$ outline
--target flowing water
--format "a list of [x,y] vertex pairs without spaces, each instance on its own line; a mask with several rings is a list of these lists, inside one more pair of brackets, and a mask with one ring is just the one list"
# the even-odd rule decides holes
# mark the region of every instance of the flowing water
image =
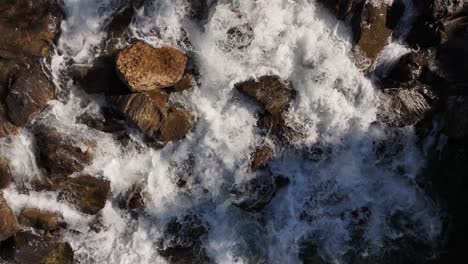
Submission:
[[[89,227],[93,217],[77,212],[70,203],[58,202],[54,192],[32,192],[26,194],[12,187],[5,191],[5,197],[16,212],[25,206],[59,211],[70,226],[65,238],[73,247],[80,263],[165,263],[165,259],[159,256],[155,243],[161,237],[165,224],[173,217],[195,212],[209,223],[210,229],[204,246],[215,263],[301,263],[298,256],[303,240],[317,245],[320,256],[337,263],[346,263],[345,256],[357,243],[353,238],[358,229],[361,233],[360,254],[379,254],[384,250],[386,243],[410,233],[426,241],[435,241],[442,231],[438,210],[416,185],[416,179],[425,165],[425,157],[418,144],[412,128],[389,128],[376,124],[380,93],[355,65],[351,54],[351,29],[339,22],[321,5],[314,0],[228,0],[210,1],[209,17],[201,22],[189,19],[187,0],[152,0],[136,13],[130,28],[133,35],[155,46],[174,45],[192,54],[201,76],[196,88],[170,97],[191,110],[196,117],[196,126],[185,140],[170,143],[160,151],[145,147],[124,149],[108,134],[94,130],[75,121],[83,112],[98,113],[105,102],[103,95],[88,95],[70,81],[65,70],[71,63],[91,63],[101,52],[99,48],[107,33],[105,28],[112,14],[121,3],[117,0],[64,0],[66,19],[62,24],[62,33],[51,61],[43,64],[51,70],[60,94],[41,115],[36,122],[44,122],[75,138],[97,140],[97,151],[94,161],[84,171],[110,179],[114,199],[137,183],[142,184],[147,195],[146,214],[136,219],[109,200],[102,212],[102,226],[99,231]],[[233,89],[235,83],[268,74],[274,74],[291,81],[297,93],[286,120],[305,135],[280,151],[270,165],[272,173],[288,177],[290,184],[279,192],[261,214],[252,214],[232,205],[231,185],[251,179],[255,175],[248,170],[250,155],[262,138],[256,127],[258,107]],[[10,157],[16,180],[27,186],[39,173],[33,153],[34,139],[24,130],[20,135],[1,143],[2,150]],[[251,26],[253,38],[247,47],[236,48],[237,43],[227,39],[226,31],[231,27]],[[391,147],[399,146],[403,149],[390,158],[376,154],[374,142],[388,142]],[[409,50],[393,42],[380,59],[388,63]],[[400,214],[417,228],[402,229],[395,226],[391,219]],[[366,220],[358,228],[352,212],[364,209]],[[179,173],[190,173],[186,188],[176,187]],[[319,157],[311,157],[316,146],[328,150]],[[141,142],[142,134],[129,128],[131,138]],[[179,41],[185,34],[192,45],[187,45]]]

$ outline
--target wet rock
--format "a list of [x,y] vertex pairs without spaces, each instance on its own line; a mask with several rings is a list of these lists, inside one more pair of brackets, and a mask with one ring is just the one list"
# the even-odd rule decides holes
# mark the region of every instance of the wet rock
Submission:
[[352,7],[353,1],[354,0],[320,0],[326,7],[330,9],[337,18],[341,20],[345,18],[350,12]]
[[286,111],[294,97],[295,93],[290,84],[282,80],[276,76],[262,76],[256,80],[252,79],[235,85],[236,88],[242,93],[254,99],[270,114],[275,117],[279,117]]
[[163,236],[158,240],[157,244],[158,252],[171,263],[176,264],[194,264],[211,263],[211,262],[204,249],[202,246],[203,240],[205,239],[209,229],[208,223],[205,222],[196,215],[192,214],[189,214],[182,217],[174,218],[167,224],[163,232]]
[[289,184],[289,179],[282,176],[274,176],[268,171],[258,171],[254,179],[238,184],[236,184],[232,187],[231,192],[235,200],[233,204],[244,210],[250,212],[260,212],[269,204],[279,190]]
[[13,178],[8,160],[3,157],[0,156],[0,190],[9,186],[12,181],[13,183]]
[[254,35],[253,29],[248,23],[233,27],[227,30],[225,40],[220,43],[220,47],[227,52],[235,50],[243,50],[250,46],[251,42],[253,41]]
[[0,193],[0,241],[3,241],[7,239],[18,231],[19,227],[17,219],[14,213],[9,206],[4,198],[2,193]]
[[43,110],[47,105],[49,100],[55,97],[55,88],[52,82],[49,80],[38,66],[32,64],[32,68],[21,72],[11,85],[6,100],[7,109],[9,118],[14,125],[19,126],[25,126],[32,117],[34,115]]
[[168,111],[166,118],[164,120],[160,129],[159,140],[164,142],[171,141],[175,141],[183,139],[190,131],[192,129],[193,121],[193,117],[189,111],[181,107],[171,106]]
[[425,95],[423,89],[416,88],[414,89],[389,89],[385,91],[386,95],[382,104],[380,118],[385,123],[400,127],[414,125],[429,115],[433,113],[434,108],[430,100]]
[[33,208],[24,208],[19,217],[19,222],[24,226],[28,227],[32,227],[40,230],[51,231],[55,230],[59,228],[59,218],[57,214],[53,212],[43,211]]
[[357,49],[358,54],[362,55],[373,62],[382,50],[387,44],[391,31],[386,27],[387,13],[387,6],[385,1],[374,1],[372,2],[367,2],[363,4],[362,8],[358,8],[358,13],[357,11],[353,18],[353,34]]
[[6,137],[12,135],[14,135],[18,133],[19,129],[18,127],[14,125],[7,119],[6,114],[2,108],[5,106],[0,104],[0,138]]
[[43,125],[39,125],[35,129],[36,142],[39,162],[49,173],[52,178],[63,177],[75,172],[80,172],[86,166],[92,162],[94,155],[95,142],[85,140],[81,141],[68,135],[61,134],[53,128],[47,127]]
[[252,156],[251,161],[251,170],[254,171],[265,168],[268,162],[269,161],[273,158],[274,154],[274,150],[272,145],[268,143],[264,143],[256,148],[256,149]]
[[126,194],[120,196],[118,200],[119,200],[119,208],[129,210],[140,210],[145,208],[145,198],[148,194],[144,192],[142,186],[137,184],[135,184],[128,190]]
[[172,91],[176,92],[180,92],[191,89],[194,85],[195,81],[195,77],[191,74],[184,74],[184,75],[181,80],[172,86]]
[[126,116],[129,121],[143,132],[151,137],[160,129],[167,114],[168,108],[168,95],[162,91],[152,91],[150,92],[136,93],[118,96],[114,97],[112,100],[117,109]]
[[109,181],[101,179],[88,175],[83,175],[76,177],[63,180],[57,183],[55,187],[60,192],[59,197],[76,206],[78,210],[86,214],[93,215],[97,214],[105,206],[107,199],[111,193],[111,187]]
[[73,250],[69,244],[70,243],[58,243],[55,247],[48,255],[44,257],[41,263],[42,264],[73,264],[74,262],[74,254]]
[[57,39],[60,29],[60,24],[63,17],[58,1],[48,0],[6,0],[0,8],[0,15],[2,18],[0,21],[0,33],[2,37],[0,40],[0,57],[7,58],[27,57],[31,56],[42,57],[48,54],[51,44]]
[[305,135],[298,129],[289,124],[285,121],[283,117],[276,117],[269,114],[263,114],[258,118],[257,125],[262,135],[267,136],[271,136],[274,140],[284,144],[293,144],[300,141]]
[[389,69],[387,73],[383,74],[383,76],[379,76],[379,81],[384,88],[399,87],[403,86],[405,87],[409,87],[415,84],[415,83],[419,78],[422,72],[424,63],[422,55],[418,54],[415,52],[411,52],[404,55]]
[[142,42],[140,42],[123,50],[118,54],[116,63],[118,71],[129,86],[130,90],[136,92],[145,91],[149,91],[172,86],[182,79],[187,63],[187,58],[183,52],[177,49],[170,47],[155,48]]
[[421,48],[427,48],[435,46],[439,44],[441,39],[440,32],[440,24],[437,20],[433,15],[431,1],[421,1],[417,2],[414,2],[414,7],[416,11],[416,16],[412,25],[405,39],[405,40],[409,46],[416,49]]
[[433,2],[432,8],[433,16],[437,19],[441,19],[446,18],[455,14],[468,8],[468,2],[464,0],[434,0]]

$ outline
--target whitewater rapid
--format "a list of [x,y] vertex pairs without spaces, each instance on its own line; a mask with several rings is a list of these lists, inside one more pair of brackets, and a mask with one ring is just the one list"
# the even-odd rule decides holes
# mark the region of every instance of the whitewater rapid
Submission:
[[[209,256],[217,263],[300,263],[298,255],[300,244],[306,239],[315,243],[321,256],[337,263],[346,263],[342,258],[353,246],[354,224],[348,213],[365,207],[371,212],[362,235],[367,254],[377,254],[383,250],[384,242],[401,236],[401,230],[395,230],[389,222],[390,217],[400,212],[418,226],[417,235],[428,241],[434,241],[442,232],[438,209],[416,185],[415,179],[424,167],[425,158],[418,145],[412,128],[388,128],[375,124],[381,94],[356,66],[351,51],[351,31],[344,23],[340,23],[322,6],[314,0],[230,0],[211,1],[208,19],[199,22],[188,19],[187,0],[150,0],[151,4],[138,11],[130,27],[133,36],[156,46],[174,45],[193,55],[200,74],[199,84],[193,89],[170,97],[171,101],[180,103],[192,111],[196,119],[195,129],[184,140],[170,143],[160,151],[145,147],[123,149],[110,134],[97,131],[77,122],[77,117],[84,113],[98,114],[105,101],[103,95],[89,95],[73,83],[65,70],[72,62],[83,64],[91,63],[100,53],[99,47],[106,36],[105,27],[120,4],[119,0],[63,0],[66,17],[61,26],[62,32],[51,61],[43,64],[49,68],[61,95],[35,121],[44,122],[75,138],[97,140],[96,158],[84,171],[110,179],[114,199],[137,183],[143,184],[147,196],[146,214],[136,219],[109,200],[102,212],[102,228],[98,231],[89,227],[94,217],[82,214],[68,204],[57,201],[57,194],[47,191],[23,193],[12,187],[3,192],[8,202],[17,213],[25,206],[58,211],[69,225],[64,238],[70,242],[80,263],[167,263],[158,253],[155,243],[161,237],[165,224],[173,217],[195,212],[210,224],[208,239],[204,245]],[[276,75],[291,82],[297,94],[288,114],[287,122],[305,135],[290,146],[282,148],[270,165],[272,173],[288,177],[291,183],[280,191],[261,214],[254,215],[232,205],[233,199],[229,192],[232,184],[244,182],[255,175],[248,171],[250,155],[262,139],[256,127],[258,107],[233,89],[235,83],[264,75]],[[21,134],[1,143],[0,148],[10,158],[16,183],[27,185],[40,173],[35,163],[33,138],[24,130]],[[249,46],[241,49],[228,48],[227,29],[245,25],[252,27],[253,38]],[[401,144],[403,149],[396,156],[389,158],[376,156],[373,142],[386,140]],[[384,63],[409,51],[393,42],[381,58]],[[314,147],[327,148],[327,157],[317,160],[309,156]],[[190,176],[185,188],[177,188],[177,177],[182,173]],[[130,130],[131,138],[141,142],[144,136],[136,130]],[[186,33],[191,45],[179,41]]]

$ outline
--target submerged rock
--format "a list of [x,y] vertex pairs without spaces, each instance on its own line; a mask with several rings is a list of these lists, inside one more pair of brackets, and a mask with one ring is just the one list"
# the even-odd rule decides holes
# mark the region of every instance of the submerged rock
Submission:
[[16,78],[10,86],[8,95],[6,98],[6,103],[8,110],[8,115],[13,124],[17,126],[24,126],[29,122],[33,115],[43,110],[51,99],[55,97],[55,88],[53,84],[45,75],[39,67],[33,65],[31,69],[23,70]]
[[8,187],[13,180],[13,175],[12,175],[10,167],[9,162],[8,160],[0,156],[0,189],[2,189]]
[[321,3],[322,1],[324,5],[332,11],[337,18],[341,20],[345,18],[350,12],[352,7],[353,1],[354,0],[320,0]]
[[211,263],[211,262],[204,249],[202,246],[203,241],[206,237],[209,229],[208,223],[204,222],[199,216],[193,214],[189,214],[182,217],[174,218],[167,224],[163,232],[163,236],[157,241],[157,247],[160,254],[173,264],[198,264]]
[[167,116],[164,120],[160,129],[159,140],[163,141],[163,142],[180,140],[184,138],[188,134],[192,128],[193,122],[193,117],[188,110],[180,107],[175,106],[171,106],[168,111]]
[[19,217],[19,222],[20,220],[21,225],[28,227],[32,227],[40,230],[51,231],[55,230],[59,228],[59,219],[57,213],[45,211],[42,211],[38,209],[32,208],[24,208]]
[[391,31],[386,27],[387,9],[386,1],[370,1],[362,4],[362,8],[359,8],[353,18],[353,30],[354,40],[359,54],[361,54],[365,57],[373,62],[382,50],[387,44]]
[[14,213],[9,206],[4,198],[2,193],[0,193],[0,241],[3,241],[7,239],[18,231],[19,227],[17,219]]
[[2,2],[0,9],[0,33],[2,37],[0,40],[0,57],[9,58],[27,57],[31,56],[42,57],[48,54],[51,44],[56,40],[60,30],[60,25],[63,15],[58,1],[52,0],[8,0]]
[[274,176],[268,171],[259,171],[254,178],[246,182],[236,184],[232,187],[231,192],[235,199],[234,204],[244,210],[250,212],[260,212],[269,204],[279,190],[289,184],[289,179],[282,176]]
[[149,91],[172,86],[182,79],[187,63],[187,58],[183,52],[177,49],[170,47],[155,48],[142,42],[140,42],[123,50],[118,54],[116,64],[119,72],[128,85],[131,91],[138,92],[145,91]]
[[143,132],[151,137],[160,129],[167,114],[168,108],[168,95],[163,91],[152,91],[150,92],[146,92],[115,96],[113,99],[114,104],[118,110],[126,116],[129,121]]
[[77,177],[63,180],[59,182],[55,185],[55,189],[59,190],[60,194],[59,197],[76,206],[78,210],[86,214],[95,215],[105,206],[107,199],[111,193],[111,187],[109,181],[101,179],[88,175],[82,175]]
[[267,112],[276,117],[280,117],[287,109],[294,98],[295,92],[289,83],[282,81],[278,76],[263,76],[255,80],[253,79],[235,85],[236,88],[242,93],[256,100]]

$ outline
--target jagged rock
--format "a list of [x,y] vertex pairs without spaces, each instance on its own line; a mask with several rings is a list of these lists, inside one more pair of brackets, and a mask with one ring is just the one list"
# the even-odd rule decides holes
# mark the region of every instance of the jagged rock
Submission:
[[139,42],[119,52],[116,63],[119,72],[128,85],[131,91],[138,92],[145,91],[149,91],[172,86],[182,79],[187,63],[187,58],[183,52],[177,49],[170,47],[155,48],[143,42]]
[[382,50],[387,44],[391,31],[386,27],[387,13],[387,6],[385,1],[376,1],[363,3],[362,8],[358,8],[358,13],[357,11],[353,18],[353,34],[358,53],[371,60],[374,61]]
[[54,188],[60,191],[59,197],[76,206],[78,210],[86,214],[95,215],[102,209],[103,209],[111,192],[111,187],[109,181],[86,175],[82,175],[80,176],[59,181]]
[[118,96],[114,97],[113,100],[114,104],[119,111],[125,115],[130,122],[146,134],[151,137],[161,128],[164,119],[167,115],[168,107],[168,95],[162,91],[149,91],[151,92],[136,93]]
[[47,231],[51,231],[55,230],[59,228],[59,219],[57,213],[45,211],[42,211],[38,209],[32,208],[24,208],[19,217],[19,221],[21,225]]
[[6,103],[9,118],[15,126],[25,126],[32,117],[32,116],[45,108],[50,100],[55,97],[55,88],[53,84],[45,75],[37,65],[32,65],[31,69],[21,71],[10,87],[8,95],[6,98]]
[[282,81],[278,76],[262,76],[256,80],[252,79],[235,85],[236,88],[242,93],[255,99],[267,112],[276,117],[280,117],[288,108],[295,95],[295,92],[289,83]]
[[191,89],[194,85],[195,79],[193,75],[191,74],[184,74],[184,75],[180,81],[173,85],[172,90],[172,91],[177,92],[185,91],[186,90]]
[[0,34],[3,36],[0,40],[0,57],[7,58],[27,57],[31,56],[42,57],[48,54],[51,45],[57,37],[60,31],[60,25],[63,15],[58,1],[52,0],[5,0],[0,8]]
[[73,250],[69,244],[70,243],[58,243],[54,249],[46,256],[44,258],[41,263],[42,264],[73,264],[74,262],[74,254]]
[[3,241],[7,239],[18,231],[19,227],[17,219],[14,213],[5,200],[2,193],[0,193],[0,241]]
[[167,116],[164,120],[160,129],[159,140],[164,142],[171,141],[175,141],[183,139],[190,131],[192,128],[193,121],[193,117],[188,110],[186,110],[183,108],[175,106],[171,106],[168,111]]
[[272,159],[274,154],[274,150],[272,145],[268,143],[264,143],[256,148],[256,149],[252,156],[251,161],[251,166],[250,166],[252,171],[256,171],[258,170],[266,167],[268,161]]
[[3,157],[0,156],[0,189],[2,189],[8,187],[13,180],[13,178],[8,160]]
[[353,0],[320,0],[320,2],[323,2],[325,6],[331,10],[337,18],[341,20],[345,18],[349,13],[351,10],[353,2]]
[[434,108],[431,101],[424,95],[424,90],[417,88],[412,89],[389,89],[385,91],[386,95],[385,96],[381,108],[382,113],[380,115],[381,120],[388,124],[400,127],[414,125],[434,112]]
[[53,178],[66,176],[74,172],[79,172],[83,170],[85,166],[92,162],[94,154],[95,142],[89,141],[81,141],[68,135],[61,134],[53,128],[47,127],[43,125],[40,125],[35,128],[35,134],[36,138],[39,163],[46,169]]
[[274,176],[268,171],[259,171],[254,178],[244,183],[236,184],[232,187],[231,192],[235,200],[233,204],[244,210],[250,212],[259,212],[267,206],[279,190],[289,184],[289,179],[282,176]]
[[208,223],[205,222],[196,215],[192,214],[189,214],[182,217],[172,219],[166,226],[163,232],[163,236],[158,240],[157,244],[158,252],[171,263],[176,264],[198,264],[211,263],[211,262],[205,251],[202,247],[202,243],[208,232],[209,228]]

